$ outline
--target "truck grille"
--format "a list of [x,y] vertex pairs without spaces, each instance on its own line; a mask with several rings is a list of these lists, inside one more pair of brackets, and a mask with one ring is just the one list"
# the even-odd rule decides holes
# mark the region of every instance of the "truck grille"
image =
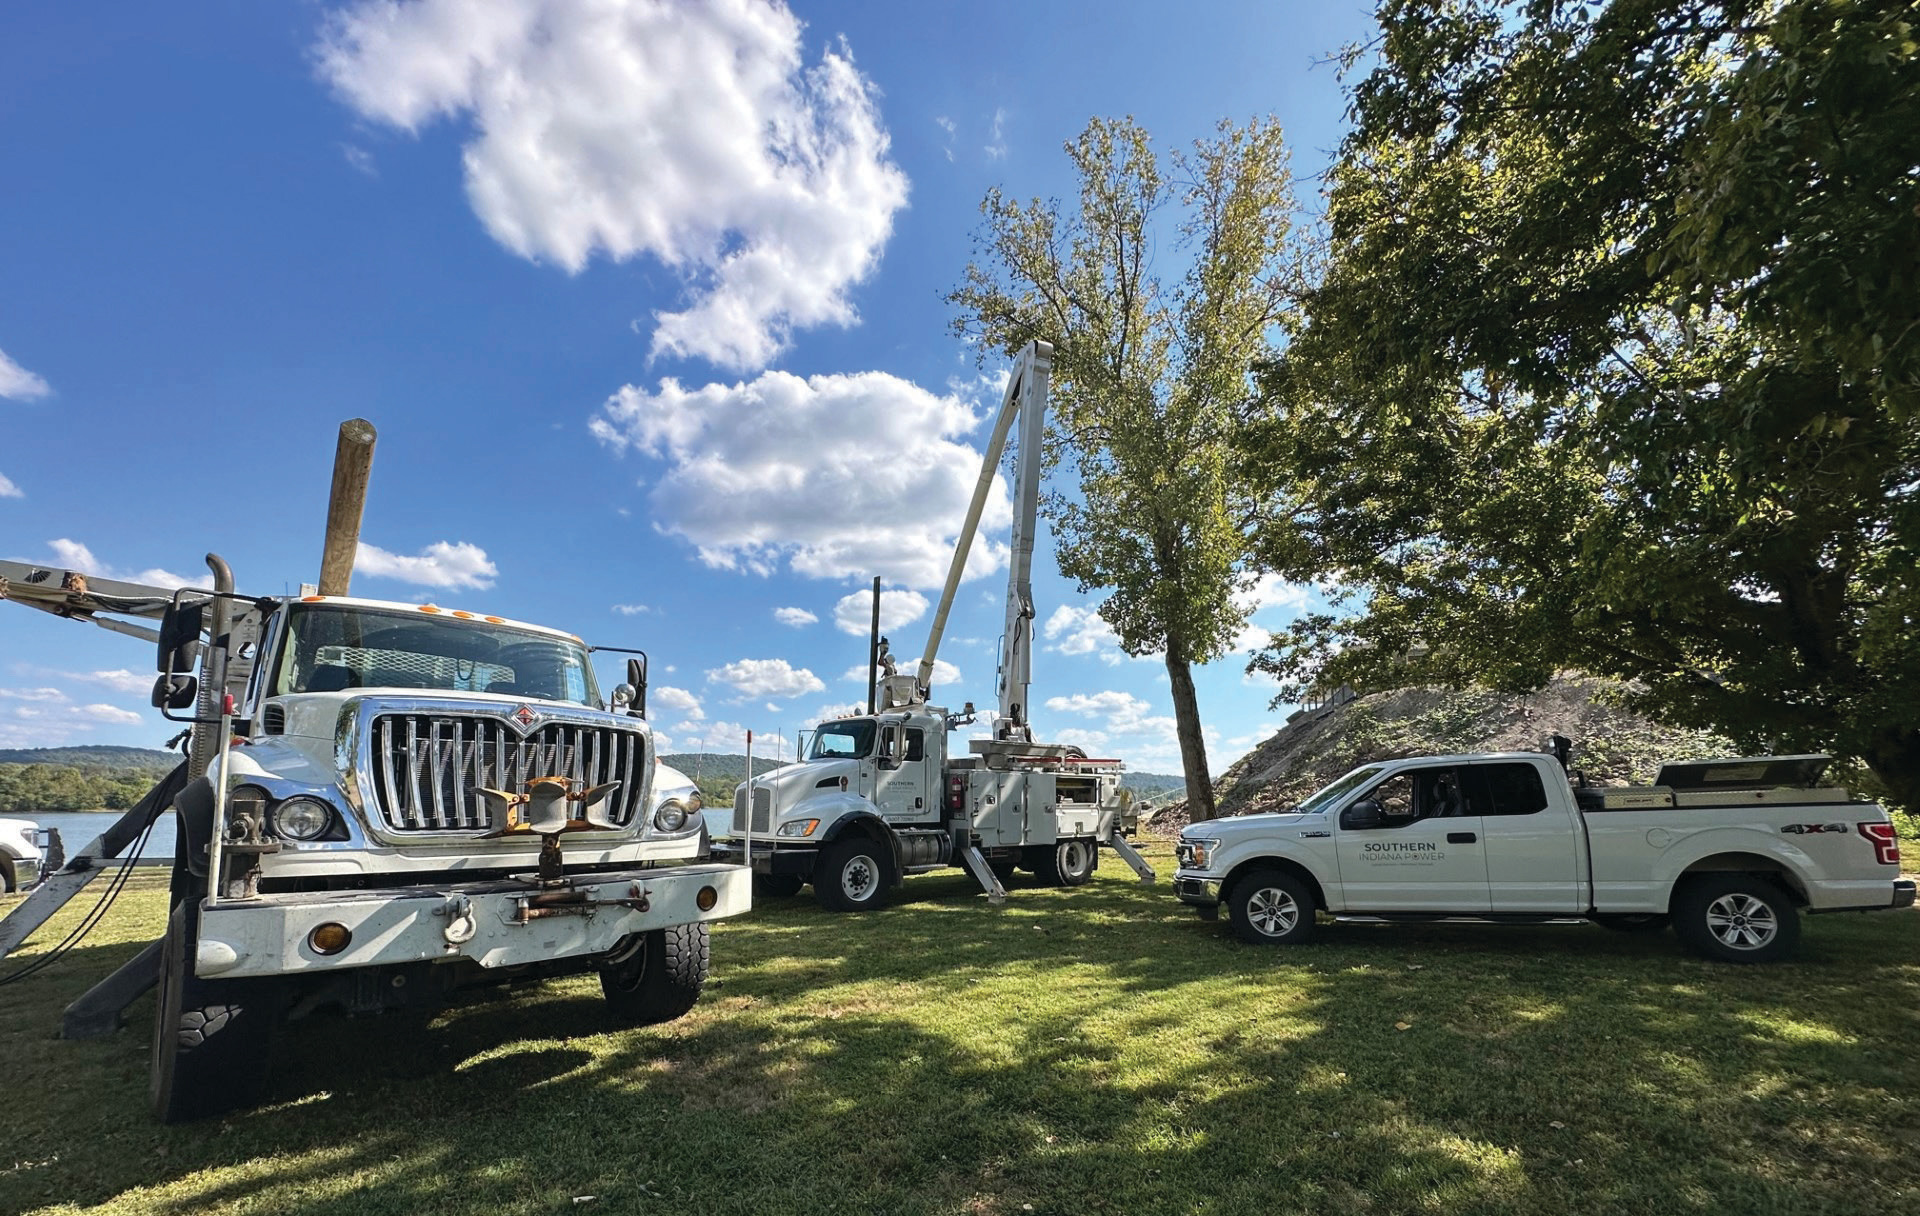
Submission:
[[[771,831],[771,791],[764,787],[757,787],[753,790],[754,802],[754,811],[752,831],[757,834],[763,834]],[[746,813],[746,788],[736,788],[732,826],[732,832],[743,833],[747,830]]]
[[608,820],[624,828],[635,821],[650,758],[642,734],[616,728],[561,722],[551,723],[523,737],[501,719],[421,714],[387,714],[375,718],[372,729],[372,778],[380,814],[390,831],[422,833],[494,829],[496,825],[475,786],[520,793],[533,777],[564,776],[581,788],[618,780],[621,787],[608,797],[602,811]]

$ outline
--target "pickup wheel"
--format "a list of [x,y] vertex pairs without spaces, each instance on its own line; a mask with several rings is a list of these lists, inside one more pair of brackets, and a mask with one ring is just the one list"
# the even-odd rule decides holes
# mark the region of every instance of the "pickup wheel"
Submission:
[[160,958],[154,1035],[150,1054],[150,1100],[155,1116],[164,1123],[186,1122],[256,1105],[267,1097],[269,1067],[283,989],[277,980],[200,978],[191,972],[197,945],[198,907],[181,902],[171,912]]
[[1096,862],[1094,841],[1085,839],[1069,839],[1041,852],[1036,874],[1044,884],[1069,887],[1083,885],[1089,881],[1094,871]]
[[676,1019],[688,1012],[697,1001],[708,976],[710,961],[710,933],[705,922],[668,927],[631,935],[609,955],[600,972],[603,995],[611,1012],[621,1020],[634,1025],[653,1025]]
[[804,879],[799,875],[784,874],[780,875],[756,875],[753,881],[753,894],[779,898],[785,898],[797,895],[804,884]]
[[1739,873],[1710,873],[1691,878],[1676,892],[1673,902],[1673,922],[1676,934],[1687,948],[1711,960],[1747,964],[1777,961],[1791,955],[1801,936],[1798,913],[1785,889],[1764,876]]
[[1251,944],[1299,944],[1308,940],[1314,929],[1315,901],[1307,884],[1292,874],[1277,870],[1260,870],[1246,875],[1235,883],[1227,899],[1233,930],[1240,939]]
[[17,891],[18,885],[15,863],[11,857],[0,855],[0,892],[11,894]]
[[859,834],[852,834],[831,844],[821,852],[812,882],[819,902],[827,910],[846,912],[862,911],[881,906],[890,880],[890,867],[884,847]]

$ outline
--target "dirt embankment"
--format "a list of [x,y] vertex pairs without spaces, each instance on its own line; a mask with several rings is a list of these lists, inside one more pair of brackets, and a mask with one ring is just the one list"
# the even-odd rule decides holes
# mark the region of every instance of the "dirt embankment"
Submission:
[[[1511,695],[1488,691],[1419,688],[1374,694],[1298,717],[1215,779],[1215,791],[1223,817],[1288,807],[1357,765],[1385,759],[1424,754],[1544,750],[1549,736],[1558,733],[1574,740],[1573,766],[1597,784],[1650,783],[1662,761],[1732,755],[1730,744],[1708,733],[1659,726],[1616,705],[1619,685],[1598,678],[1560,677],[1535,694]],[[1155,833],[1174,833],[1187,822],[1186,802],[1170,803],[1152,816],[1148,826]]]

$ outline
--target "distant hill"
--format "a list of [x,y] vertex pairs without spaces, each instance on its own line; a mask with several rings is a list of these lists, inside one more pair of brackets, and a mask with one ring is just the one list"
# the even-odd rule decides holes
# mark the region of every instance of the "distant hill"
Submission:
[[1184,798],[1185,780],[1184,775],[1168,775],[1128,770],[1123,776],[1122,785],[1134,792],[1136,798],[1149,800],[1157,804],[1170,799]]
[[88,745],[62,748],[0,749],[0,764],[52,765],[90,770],[129,771],[170,770],[179,763],[180,757],[174,753],[154,749],[103,745]]
[[[745,758],[744,754],[694,753],[661,754],[660,761],[700,780],[711,778],[725,779],[735,782],[745,780]],[[754,758],[754,770],[758,775],[780,765],[757,754]]]

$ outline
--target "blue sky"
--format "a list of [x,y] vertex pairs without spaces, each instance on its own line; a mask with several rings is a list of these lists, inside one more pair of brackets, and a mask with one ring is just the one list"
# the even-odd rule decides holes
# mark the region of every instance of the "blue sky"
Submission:
[[[738,750],[742,729],[783,736],[863,696],[865,587],[883,575],[896,654],[918,655],[978,459],[995,380],[945,328],[985,191],[1060,196],[1072,188],[1061,146],[1095,115],[1133,115],[1166,147],[1207,135],[1219,119],[1277,114],[1289,135],[1305,201],[1340,135],[1344,98],[1324,55],[1370,33],[1359,4],[1256,3],[1052,5],[476,0],[155,5],[20,1],[0,8],[0,555],[147,581],[200,576],[208,550],[231,561],[242,589],[275,594],[316,578],[334,434],[341,419],[363,415],[380,429],[355,594],[488,610],[651,651],[656,725],[672,750]],[[158,742],[172,732],[144,705],[152,656],[141,643],[16,608],[0,609],[0,747]],[[1121,656],[1094,614],[1101,598],[1061,580],[1045,537],[1036,559],[1036,727],[1149,771],[1178,772],[1163,666]],[[986,552],[963,587],[942,655],[957,671],[935,699],[990,703],[1005,573]],[[1236,654],[1195,673],[1216,773],[1282,718]],[[1305,593],[1267,585],[1254,624],[1283,625]],[[990,514],[987,540],[1004,541],[1005,511]]]

